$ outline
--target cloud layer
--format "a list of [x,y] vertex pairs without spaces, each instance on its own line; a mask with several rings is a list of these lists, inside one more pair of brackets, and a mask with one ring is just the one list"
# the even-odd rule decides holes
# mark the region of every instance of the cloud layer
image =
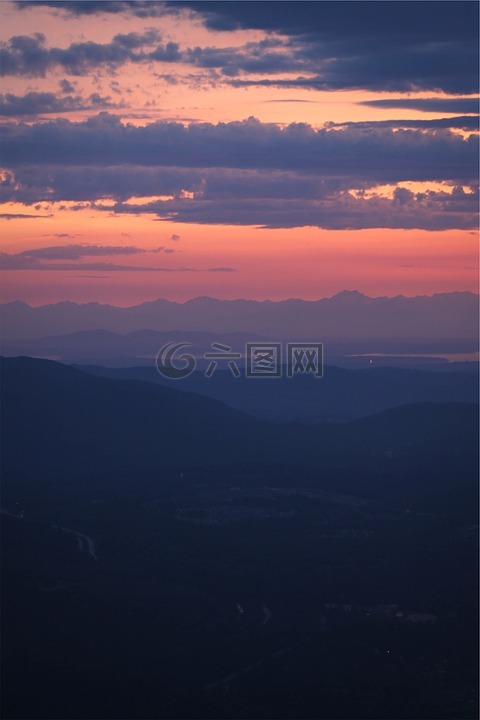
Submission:
[[61,120],[31,125],[3,125],[3,163],[10,168],[51,165],[73,167],[135,166],[177,168],[224,168],[295,171],[314,174],[319,177],[358,178],[379,183],[412,180],[456,180],[465,184],[476,179],[478,174],[478,138],[472,135],[465,139],[448,131],[427,133],[415,130],[400,130],[348,127],[341,129],[315,129],[304,123],[292,124],[285,128],[262,123],[252,118],[242,122],[193,124],[186,127],[178,123],[156,122],[141,128],[122,123],[117,117],[104,112],[84,122],[77,123]]
[[[59,203],[68,203],[72,212],[86,207],[113,214],[146,214],[175,222],[254,225],[276,227],[366,228],[370,227],[443,229],[476,227],[478,184],[478,98],[471,95],[478,92],[478,4],[471,2],[287,2],[179,2],[23,0],[15,5],[27,17],[34,7],[57,16],[54,22],[75,22],[80,15],[105,19],[117,14],[127,32],[118,32],[105,40],[77,40],[79,33],[46,37],[47,31],[9,37],[0,47],[0,71],[26,90],[24,96],[10,91],[1,96],[3,173],[0,182],[2,200],[27,206],[24,215],[16,207],[6,207],[5,218],[54,212]],[[316,99],[315,91],[366,90],[372,93],[397,92],[398,98],[377,97],[357,103],[371,109],[396,110],[388,119],[353,121],[346,112],[345,120],[314,128],[307,123],[271,124],[251,118],[236,122],[157,122],[130,124],[104,110],[122,110],[134,120],[136,107],[127,100],[132,89],[112,78],[128,65],[153,82],[170,83],[168,90],[180,96],[185,85],[240,93],[246,98],[260,94],[247,88],[265,88],[266,102],[286,102],[277,88],[295,88]],[[188,17],[211,31],[212,42],[192,45],[169,33],[171,19],[155,21],[168,15],[180,24]],[[135,102],[155,107],[152,86],[139,89]],[[42,117],[83,111],[89,118],[80,122]],[[47,263],[49,258],[32,256],[6,260],[12,262]],[[435,113],[437,117],[412,118],[412,112]],[[81,256],[56,258],[55,262],[78,262]],[[431,97],[404,97],[418,91],[429,91]],[[257,31],[238,40],[238,31]],[[85,90],[83,75],[94,83]],[[107,81],[112,95],[104,94]]]
[[79,76],[95,69],[114,69],[126,63],[153,63],[182,64],[210,71],[210,83],[224,82],[235,87],[264,86],[307,88],[315,90],[364,89],[379,91],[413,92],[423,90],[440,91],[458,95],[478,92],[478,4],[473,2],[377,2],[251,2],[52,2],[48,0],[16,3],[19,9],[42,5],[74,15],[102,13],[131,13],[139,17],[158,17],[166,13],[183,15],[189,8],[207,28],[232,34],[239,29],[263,30],[266,34],[263,41],[248,43],[241,47],[181,47],[177,42],[162,43],[160,33],[154,29],[114,36],[110,43],[82,42],[63,47],[48,46],[44,34],[11,37],[0,50],[0,71],[6,75],[44,76],[49,70],[59,67],[70,74]]
[[[307,124],[293,124],[284,128],[250,119],[243,122],[189,125],[161,122],[142,127],[124,124],[116,117],[104,113],[80,123],[59,120],[38,124],[6,125],[3,129],[3,156],[7,168],[1,186],[3,200],[28,204],[72,201],[115,213],[148,213],[181,222],[241,224],[271,227],[317,226],[331,228],[394,227],[437,229],[476,227],[478,160],[478,136],[464,137],[446,130],[395,129],[363,123],[315,130]],[[446,189],[413,193],[396,185],[402,182],[443,182]],[[376,191],[377,186],[392,185],[390,197]],[[97,203],[106,198],[111,201],[107,206]],[[140,205],[135,197],[148,199]]]

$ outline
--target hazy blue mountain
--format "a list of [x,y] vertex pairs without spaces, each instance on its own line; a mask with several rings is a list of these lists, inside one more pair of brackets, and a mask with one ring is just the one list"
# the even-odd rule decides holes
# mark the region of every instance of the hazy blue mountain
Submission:
[[31,356],[57,360],[64,363],[98,363],[114,366],[123,366],[134,363],[152,365],[160,349],[170,341],[188,341],[192,346],[192,350],[196,357],[202,358],[205,352],[211,351],[211,343],[218,342],[244,352],[246,343],[263,339],[246,333],[228,333],[220,335],[217,333],[201,331],[174,331],[136,330],[124,335],[107,330],[86,330],[68,334],[38,338],[5,340],[2,344],[2,355],[7,356]]
[[310,422],[347,420],[374,414],[397,406],[421,402],[477,402],[479,389],[478,377],[475,373],[451,372],[429,372],[421,370],[370,367],[360,370],[352,370],[329,366],[325,366],[323,378],[297,375],[292,378],[247,378],[243,372],[239,378],[234,377],[230,370],[217,369],[208,379],[202,371],[198,371],[187,377],[177,381],[167,379],[160,375],[151,361],[149,367],[112,368],[97,366],[83,366],[79,368],[103,377],[141,380],[169,387],[176,390],[197,393],[214,398],[236,409],[257,417],[279,422],[297,421]]
[[125,381],[100,378],[54,362],[29,358],[7,359],[2,360],[2,409],[4,420],[4,461],[8,467],[27,469],[40,477],[51,475],[58,477],[64,473],[113,472],[132,469],[139,472],[158,471],[165,465],[192,465],[241,461],[246,449],[251,460],[272,460],[279,454],[275,450],[275,427],[246,416],[212,399],[132,380]]
[[167,331],[193,330],[226,333],[246,332],[280,339],[293,338],[307,339],[376,337],[383,338],[476,338],[478,333],[478,296],[468,292],[454,292],[408,298],[403,296],[371,298],[356,291],[344,291],[332,297],[315,301],[295,299],[280,301],[221,300],[205,297],[178,303],[161,299],[125,309],[97,303],[80,304],[64,302],[34,308],[22,302],[16,301],[2,306],[3,338],[26,339],[89,330],[101,329],[124,333],[146,328]]
[[[198,367],[206,367],[205,353],[211,352],[213,343],[220,343],[243,355],[237,362],[243,366],[246,343],[253,342],[269,341],[268,334],[260,335],[244,332],[221,333],[208,331],[188,330],[165,331],[144,329],[122,334],[108,330],[95,329],[37,338],[7,338],[2,341],[2,354],[9,357],[29,356],[56,360],[68,364],[98,364],[114,367],[127,367],[135,365],[152,366],[159,351],[170,341],[190,343],[189,351],[196,356]],[[475,373],[479,365],[472,361],[478,348],[477,339],[439,338],[332,338],[318,335],[314,340],[323,342],[325,363],[342,367],[358,368],[375,366],[388,367],[404,367],[446,371],[466,370]],[[463,358],[471,358],[470,362],[458,362]],[[449,357],[456,362],[447,362]],[[284,354],[286,349],[284,340]]]

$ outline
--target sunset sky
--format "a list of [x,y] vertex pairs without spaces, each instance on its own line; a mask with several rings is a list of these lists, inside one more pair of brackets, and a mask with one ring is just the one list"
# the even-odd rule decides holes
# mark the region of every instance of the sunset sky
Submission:
[[2,141],[1,172],[2,301],[22,300],[34,305],[63,300],[131,305],[160,297],[180,301],[195,297],[270,299],[328,297],[344,289],[356,289],[368,295],[413,295],[478,289],[478,2],[225,2],[67,1],[1,2]]

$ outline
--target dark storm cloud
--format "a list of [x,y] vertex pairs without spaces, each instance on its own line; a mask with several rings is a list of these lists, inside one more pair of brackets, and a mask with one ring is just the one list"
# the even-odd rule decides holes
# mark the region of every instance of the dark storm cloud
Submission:
[[372,100],[357,103],[361,105],[385,109],[395,109],[397,108],[415,110],[423,112],[448,113],[475,114],[479,114],[479,98],[401,98]]
[[361,38],[389,46],[393,43],[401,46],[423,42],[459,41],[464,42],[477,39],[478,9],[476,2],[456,0],[445,0],[434,2],[420,1],[410,6],[398,1],[378,2],[360,2],[353,0],[346,2],[304,2],[297,0],[275,2],[260,0],[249,2],[229,0],[222,2],[211,0],[200,2],[193,0],[158,2],[153,0],[16,0],[15,4],[20,11],[35,6],[44,6],[78,15],[105,13],[129,13],[141,17],[158,17],[166,12],[176,14],[190,8],[201,16],[206,27],[215,30],[259,29],[294,37],[320,38],[324,40],[347,41]]
[[[362,88],[367,90],[407,92],[426,90],[462,94],[478,93],[478,5],[473,2],[266,2],[199,3],[189,2],[150,5],[151,14],[178,13],[190,8],[198,12],[208,28],[230,31],[241,28],[263,29],[269,35],[262,41],[232,48],[199,47],[182,50],[172,42],[146,53],[143,46],[154,44],[155,39],[137,35],[117,36],[108,44],[76,43],[65,49],[46,47],[43,35],[13,37],[2,49],[2,73],[44,76],[48,68],[58,65],[73,74],[81,74],[91,68],[105,65],[112,69],[126,62],[158,62],[182,63],[211,71],[210,83],[235,77],[234,87],[254,85],[325,90]],[[53,7],[68,8],[74,13],[117,12],[131,11],[140,15],[148,8],[142,3],[47,3]],[[296,74],[291,78],[274,78],[280,73]]]
[[236,78],[228,83],[233,87],[271,87],[293,89],[303,89],[323,91],[357,89],[362,89],[374,92],[404,92],[437,91],[454,94],[466,94],[478,92],[478,71],[479,55],[477,47],[435,47],[426,46],[411,51],[400,57],[392,50],[358,57],[353,56],[307,64],[290,63],[291,72],[300,70],[317,73],[309,76],[304,74],[293,78]]
[[[3,125],[3,163],[8,168],[34,167],[51,166],[104,168],[110,166],[138,166],[170,168],[208,168],[219,167],[240,169],[293,171],[327,177],[361,178],[366,181],[397,182],[404,180],[451,180],[466,183],[478,177],[478,138],[472,135],[465,139],[448,131],[393,130],[386,128],[359,128],[325,129],[316,130],[304,123],[292,124],[284,128],[269,124],[263,124],[252,118],[242,122],[193,124],[187,127],[177,123],[153,123],[144,127],[123,125],[117,117],[104,113],[80,123],[73,123],[62,119],[31,125]],[[8,175],[1,185],[7,191],[12,188],[12,180]],[[164,189],[151,188],[147,195],[162,194]]]
[[87,109],[96,110],[107,108],[111,109],[121,107],[121,104],[113,102],[110,96],[105,97],[95,93],[86,98],[69,95],[58,97],[53,92],[36,92],[32,91],[23,96],[8,93],[0,95],[0,116],[9,117],[35,116],[41,114],[62,113]]
[[[192,0],[184,0],[180,6],[190,8],[203,15],[206,26],[214,30],[258,29],[273,31],[290,36],[314,36],[319,38],[345,40],[361,37],[387,44],[413,44],[419,41],[436,42],[452,39],[463,41],[476,38],[478,15],[476,3],[455,0],[436,2],[416,2],[410,6],[403,2],[390,0],[386,2],[360,2],[353,0],[346,2],[303,2],[299,0],[272,3],[267,0],[257,0],[253,2],[208,0],[204,2]],[[165,3],[173,13],[178,10],[179,4],[175,0]]]
[[[257,2],[185,2],[181,5],[189,7],[202,15],[206,26],[215,30],[259,29],[280,34],[289,40],[291,62],[290,71],[296,71],[301,60],[318,77],[309,85],[308,78],[287,87],[301,86],[320,89],[363,88],[404,91],[439,89],[456,94],[478,92],[478,4],[473,2],[298,2]],[[173,13],[178,3],[167,2]]]
[[44,6],[73,15],[83,15],[128,13],[140,17],[159,17],[166,12],[177,14],[187,9],[195,11],[203,20],[204,25],[212,30],[231,31],[242,29],[258,29],[290,36],[313,36],[324,39],[332,38],[344,40],[357,38],[359,34],[368,41],[386,42],[386,36],[397,44],[424,41],[440,41],[451,38],[461,41],[470,38],[475,34],[478,12],[474,2],[417,2],[410,7],[401,2],[304,2],[293,0],[273,3],[260,0],[253,2],[236,1],[218,2],[213,1],[199,2],[192,0],[162,2],[148,0],[15,0],[16,7],[22,11],[35,6]]

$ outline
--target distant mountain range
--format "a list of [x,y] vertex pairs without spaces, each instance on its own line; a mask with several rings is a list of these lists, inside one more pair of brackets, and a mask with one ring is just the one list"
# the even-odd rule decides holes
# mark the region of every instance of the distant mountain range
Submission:
[[161,299],[131,307],[122,308],[96,303],[79,304],[64,302],[36,307],[17,301],[1,305],[1,311],[4,340],[27,339],[100,329],[124,334],[143,329],[167,331],[197,331],[221,333],[246,333],[279,339],[366,338],[439,338],[472,339],[478,336],[478,296],[469,292],[442,293],[431,296],[406,297],[402,296],[370,298],[357,291],[344,291],[330,298],[313,301],[290,299],[282,301],[223,300],[201,297],[181,303]]

